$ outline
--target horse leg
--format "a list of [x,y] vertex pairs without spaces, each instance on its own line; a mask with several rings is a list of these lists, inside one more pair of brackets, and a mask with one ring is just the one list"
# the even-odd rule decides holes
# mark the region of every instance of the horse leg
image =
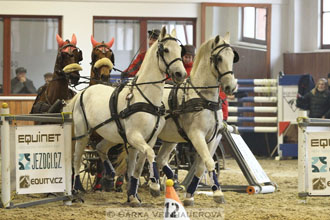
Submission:
[[[154,195],[160,195],[159,176],[159,174],[155,160],[155,154],[153,150],[145,141],[143,137],[140,133],[137,132],[129,134],[127,132],[128,142],[130,143],[134,143],[134,147],[141,152],[138,160],[137,162],[137,166],[135,169],[134,175],[130,177],[130,187],[128,191],[128,202],[133,203],[137,202],[137,201],[141,202],[142,201],[137,198],[137,193],[138,181],[141,173],[137,172],[141,169],[142,164],[145,160],[145,156],[146,157],[149,163],[150,180],[151,180],[150,186],[149,186],[151,191],[156,191],[151,194]],[[155,136],[150,142],[151,147],[155,144],[156,140],[156,134]]]
[[136,163],[137,156],[138,154],[138,150],[134,148],[130,148],[128,152],[127,169],[127,176],[128,180],[127,189],[131,188],[130,187],[130,179],[133,175]]
[[192,206],[194,203],[194,194],[197,189],[200,179],[204,172],[205,168],[205,166],[201,158],[199,156],[197,157],[195,162],[196,164],[195,170],[195,174],[191,182],[187,188],[186,194],[185,198],[183,202],[185,206]]
[[206,143],[205,136],[202,132],[194,132],[194,134],[193,135],[189,135],[189,137],[198,154],[201,158],[205,165],[209,173],[210,172],[214,170],[215,170],[215,163],[209,150],[208,144]]
[[85,190],[82,185],[80,177],[80,172],[79,172],[81,165],[82,156],[84,152],[85,147],[87,144],[88,140],[89,139],[85,137],[85,138],[76,141],[74,155],[74,175],[73,190],[85,192]]
[[[224,196],[224,195],[221,189],[220,185],[218,181],[218,177],[214,169],[212,172],[209,172],[210,179],[212,184],[211,188],[213,192],[213,200],[218,203],[225,203]],[[210,143],[209,144],[210,149],[209,149],[212,156],[213,156],[217,148],[222,136],[220,134],[216,139]]]
[[168,164],[169,158],[171,153],[176,146],[178,144],[174,143],[163,142],[162,146],[161,146],[159,151],[157,155],[157,163],[158,167],[162,168],[162,170],[168,179],[174,179],[174,173]]
[[[193,200],[194,193],[197,189],[200,178],[203,174],[206,166],[212,183],[212,188],[214,196],[214,200],[219,203],[224,203],[224,197],[219,183],[218,182],[217,176],[215,172],[215,164],[212,155],[214,154],[216,147],[216,143],[219,143],[221,136],[212,141],[211,143],[207,144],[203,135],[199,135],[195,133],[195,136],[191,138],[193,144],[197,152],[201,156],[196,159],[198,160],[196,168],[195,175],[187,189],[187,193],[184,202],[185,205],[193,205],[194,198]],[[198,137],[200,136],[200,138],[195,138]]]
[[114,189],[114,182],[115,174],[115,170],[112,165],[112,164],[109,159],[107,153],[110,147],[116,145],[104,139],[102,139],[97,145],[96,147],[98,154],[100,157],[104,167],[105,172],[103,176],[101,181],[102,187],[104,190],[108,192]]

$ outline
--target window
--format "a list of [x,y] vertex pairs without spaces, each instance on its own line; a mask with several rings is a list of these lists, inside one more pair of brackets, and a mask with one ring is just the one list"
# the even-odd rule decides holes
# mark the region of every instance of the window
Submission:
[[176,29],[177,37],[182,43],[184,45],[189,44],[193,45],[194,40],[193,37],[194,37],[193,30],[193,22],[191,21],[169,21],[163,20],[165,21],[159,20],[151,20],[153,21],[148,21],[147,28],[148,30],[155,29],[161,29],[165,25],[167,29],[169,33],[170,32],[174,29]]
[[321,17],[321,26],[322,24],[321,31],[321,48],[326,49],[330,49],[330,28],[329,30],[330,22],[330,0],[322,0],[321,8],[322,12]]
[[37,89],[44,84],[44,73],[49,72],[53,72],[57,51],[56,34],[59,33],[60,17],[30,16],[8,16],[2,17],[0,17],[0,42],[7,46],[0,50],[1,67],[0,72],[0,83],[3,84],[3,95],[11,95],[11,79],[15,78],[16,74],[15,70],[19,67],[23,67],[27,70],[26,77],[33,82],[34,87]]
[[94,37],[96,41],[101,42],[103,41],[106,42],[110,41],[113,36],[115,39],[112,49],[115,55],[115,62],[116,68],[122,70],[126,69],[130,61],[135,54],[139,50],[140,44],[140,25],[138,20],[117,20],[99,19],[95,19],[94,22]]
[[260,44],[266,44],[266,34],[267,14],[267,9],[265,8],[249,7],[243,7],[242,10],[242,41]]
[[[183,45],[188,44],[196,45],[195,35],[196,19],[192,18],[136,18],[110,17],[94,17],[94,38],[99,42],[103,41],[108,42],[113,37],[116,39],[112,48],[115,55],[115,67],[120,70],[125,70],[139,52],[147,49],[147,30],[156,29],[154,28],[161,29],[165,24],[169,33],[174,27],[177,32],[177,38],[181,41]],[[112,72],[113,75],[120,75],[120,72]]]

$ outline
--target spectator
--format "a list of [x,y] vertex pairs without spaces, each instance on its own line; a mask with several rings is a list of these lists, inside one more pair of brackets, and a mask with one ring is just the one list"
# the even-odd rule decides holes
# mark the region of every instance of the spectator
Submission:
[[330,73],[328,73],[327,84],[328,82],[328,89],[330,92]]
[[11,93],[16,94],[36,93],[36,89],[32,81],[27,78],[26,75],[27,72],[25,68],[24,67],[20,67],[16,69],[16,77],[11,80]]
[[305,103],[307,108],[306,110],[310,110],[308,116],[311,118],[330,118],[330,92],[327,88],[327,80],[324,78],[320,78],[317,83],[315,88],[313,89],[305,95],[302,99],[304,103]]
[[42,91],[43,87],[46,87],[52,79],[53,77],[53,73],[49,72],[48,72],[44,74],[44,78],[45,84],[42,86],[38,88],[37,92],[38,94]]
[[[122,78],[129,77],[134,77],[139,70],[144,59],[146,52],[147,51],[143,51],[139,53],[139,54],[126,70],[124,71],[123,72],[121,76]],[[160,30],[158,29],[151,29],[153,30],[149,30],[148,33],[149,37],[148,38],[148,42],[149,48],[151,47],[153,43],[157,40],[160,34]]]
[[192,45],[185,45],[184,48],[184,54],[182,54],[183,63],[187,73],[187,76],[190,76],[190,73],[193,65],[193,61],[195,54],[195,47]]

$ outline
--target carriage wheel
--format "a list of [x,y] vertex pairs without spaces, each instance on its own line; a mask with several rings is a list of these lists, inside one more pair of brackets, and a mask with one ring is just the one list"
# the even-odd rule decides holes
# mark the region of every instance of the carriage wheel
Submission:
[[91,191],[93,190],[96,183],[96,179],[95,176],[97,172],[97,163],[99,159],[96,150],[92,150],[86,149],[83,155],[81,168],[80,173],[81,181],[83,186],[86,191]]

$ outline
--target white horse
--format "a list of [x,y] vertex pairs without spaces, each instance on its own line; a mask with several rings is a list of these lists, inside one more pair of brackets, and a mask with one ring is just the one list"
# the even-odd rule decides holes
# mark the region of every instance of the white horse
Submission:
[[[206,166],[212,181],[213,199],[219,203],[224,203],[224,197],[219,184],[217,176],[215,172],[215,163],[212,157],[221,138],[218,133],[222,125],[221,103],[219,100],[219,86],[227,94],[231,94],[235,90],[237,85],[232,71],[233,63],[238,61],[238,54],[230,47],[229,43],[230,37],[228,32],[224,38],[218,36],[202,44],[197,53],[190,77],[175,91],[171,95],[171,90],[165,89],[163,99],[167,112],[172,112],[170,117],[167,117],[166,124],[158,137],[164,141],[157,156],[157,164],[163,171],[168,178],[173,178],[174,174],[168,164],[170,154],[177,144],[175,143],[191,141],[199,156],[198,163],[193,180],[187,189],[186,197],[184,201],[184,205],[192,205],[194,200],[194,193],[196,190],[200,179],[204,172]],[[142,172],[142,166],[145,158],[142,154],[139,158],[136,164],[134,175]],[[136,157],[136,151],[129,154],[128,175]],[[182,129],[182,136],[178,129]]]
[[[150,188],[155,191],[155,195],[159,195],[159,176],[155,160],[155,154],[151,146],[154,146],[158,135],[165,123],[164,117],[160,117],[164,114],[164,107],[162,104],[163,91],[166,77],[171,77],[175,83],[182,83],[186,76],[186,72],[181,59],[181,47],[177,42],[175,29],[170,35],[166,33],[165,26],[161,31],[158,42],[155,42],[147,52],[141,67],[133,82],[123,87],[116,88],[104,85],[94,85],[77,94],[69,104],[67,110],[73,109],[74,131],[77,141],[76,141],[74,157],[75,187],[80,184],[79,169],[81,165],[81,158],[91,132],[96,130],[97,133],[104,138],[96,147],[105,167],[106,173],[114,175],[113,167],[107,157],[108,150],[113,146],[120,143],[128,143],[146,156],[150,166],[150,174],[152,181]],[[136,203],[140,203],[136,195],[136,191],[132,191],[128,193],[128,202]],[[136,176],[132,183],[137,185],[139,176]]]

